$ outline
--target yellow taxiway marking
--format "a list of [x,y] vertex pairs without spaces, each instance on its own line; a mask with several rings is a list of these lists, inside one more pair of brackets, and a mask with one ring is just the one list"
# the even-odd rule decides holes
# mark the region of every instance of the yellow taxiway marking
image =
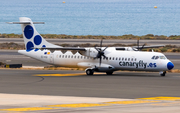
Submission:
[[131,100],[129,101],[117,101],[111,102],[107,102],[105,103],[114,104],[137,104],[144,103],[148,103],[161,102],[159,101],[153,101],[139,100]]
[[[69,74],[37,74],[32,76],[82,76],[87,74],[83,73],[71,73]],[[105,74],[103,73],[97,73],[98,75],[101,74]]]
[[138,98],[140,99],[153,100],[161,100],[174,101],[180,101],[180,97],[151,97],[147,98]]
[[166,103],[160,103],[152,104],[150,105],[159,106],[172,106],[176,105],[176,106],[180,104],[180,102],[170,102]]
[[62,107],[75,108],[86,107],[90,107],[105,106],[109,106],[115,104],[135,104],[146,103],[150,103],[161,102],[159,101],[154,101],[140,100],[131,100],[129,101],[121,101],[107,102],[96,104],[98,103],[85,103],[71,104],[66,104],[52,105],[48,105],[48,107]]
[[54,108],[42,107],[31,107],[27,108],[14,108],[4,109],[0,109],[0,111],[32,111],[45,110],[49,110],[56,109],[58,108]]
[[121,101],[106,102],[100,103],[83,103],[69,104],[65,104],[53,105],[49,105],[42,107],[37,107],[17,108],[1,109],[0,110],[1,111],[15,111],[17,112],[30,111],[47,110],[57,109],[64,108],[74,108],[91,107],[106,106],[110,106],[114,104],[120,104],[125,105],[134,104],[151,103],[153,103],[150,105],[165,106],[177,104],[179,104],[180,102],[176,103],[163,103],[162,99],[163,100],[172,101],[180,101],[180,97],[150,97],[148,98],[141,98],[133,100]]
[[104,106],[108,106],[111,104],[107,104],[101,103],[100,104],[94,103],[80,103],[76,104],[66,104],[52,105],[48,105],[48,107],[63,107],[74,108],[87,107],[91,107]]
[[32,76],[78,76],[87,75],[84,73],[76,73],[74,74],[37,74]]

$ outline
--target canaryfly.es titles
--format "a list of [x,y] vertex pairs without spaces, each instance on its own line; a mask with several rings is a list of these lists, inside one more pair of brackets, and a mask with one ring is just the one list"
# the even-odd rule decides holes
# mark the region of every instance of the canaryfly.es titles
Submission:
[[146,69],[147,65],[147,63],[144,63],[143,60],[138,61],[140,62],[130,62],[120,61],[119,64],[121,66],[128,66],[132,67],[130,66],[134,67],[135,66],[137,68],[143,67],[142,68]]

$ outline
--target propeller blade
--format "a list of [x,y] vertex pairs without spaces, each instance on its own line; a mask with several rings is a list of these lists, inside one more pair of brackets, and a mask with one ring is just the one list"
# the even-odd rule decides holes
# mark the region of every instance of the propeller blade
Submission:
[[94,47],[98,52],[99,52],[99,48]]
[[108,59],[108,57],[104,56],[106,55],[103,55],[104,59],[105,57],[107,61]]
[[100,67],[101,66],[101,62],[102,58],[100,55],[99,66]]
[[101,47],[102,47],[102,43],[103,39],[101,39],[100,46]]
[[143,49],[146,44],[147,43],[143,44],[143,46],[141,47],[141,51]]
[[104,52],[108,47],[108,46],[103,50]]
[[139,37],[137,41],[138,50],[139,52]]

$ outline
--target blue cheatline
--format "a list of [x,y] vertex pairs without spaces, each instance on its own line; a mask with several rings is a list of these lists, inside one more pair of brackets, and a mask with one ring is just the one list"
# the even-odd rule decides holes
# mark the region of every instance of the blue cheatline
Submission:
[[173,69],[174,68],[174,64],[172,62],[168,62],[167,67],[169,70]]
[[30,40],[26,45],[26,51],[30,51],[33,50],[34,46],[32,42]]
[[24,34],[27,39],[31,39],[34,33],[34,30],[32,26],[28,25],[27,25],[24,30]]
[[42,41],[42,39],[40,35],[36,35],[34,38],[34,42],[36,45],[40,45]]

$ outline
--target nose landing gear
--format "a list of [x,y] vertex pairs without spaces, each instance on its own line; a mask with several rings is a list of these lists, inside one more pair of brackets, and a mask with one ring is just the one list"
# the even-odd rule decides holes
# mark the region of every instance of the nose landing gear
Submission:
[[166,75],[166,71],[162,71],[158,73],[162,76],[165,76]]

